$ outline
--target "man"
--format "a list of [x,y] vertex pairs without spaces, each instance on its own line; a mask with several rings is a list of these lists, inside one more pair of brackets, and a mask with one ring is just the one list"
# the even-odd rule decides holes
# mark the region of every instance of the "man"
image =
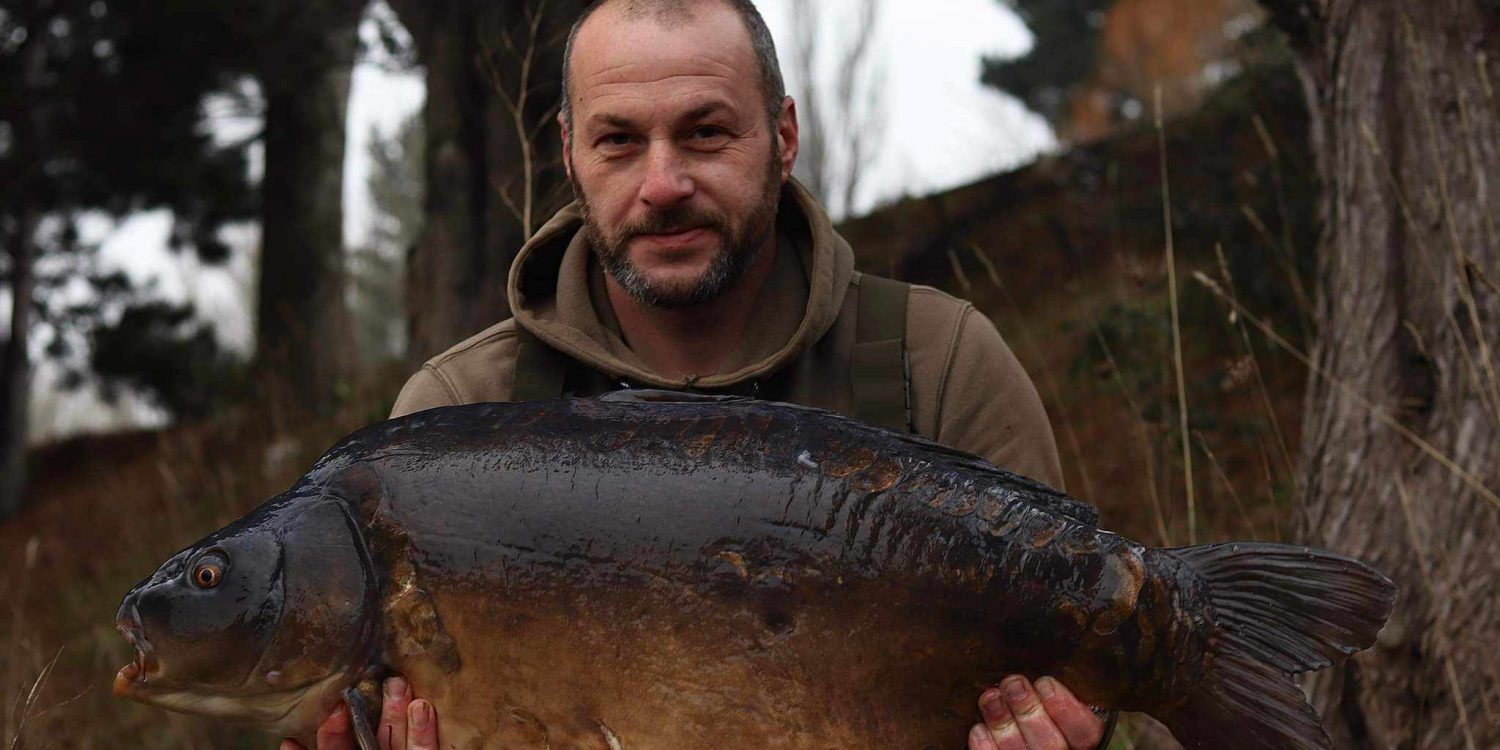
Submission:
[[[969,305],[928,288],[899,285],[853,272],[853,254],[811,196],[790,178],[799,146],[795,104],[785,94],[770,34],[750,0],[605,0],[586,11],[569,40],[562,126],[566,167],[578,202],[556,215],[517,256],[508,290],[514,316],[430,360],[402,389],[392,416],[458,403],[596,394],[626,386],[741,393],[819,406],[922,434],[1056,486],[1062,479],[1055,443],[1035,389],[992,325]],[[1101,722],[1056,680],[1012,677],[979,696],[982,717],[969,736],[970,750],[1094,748],[1102,738]],[[421,750],[438,745],[431,704],[412,700],[402,680],[389,682],[380,739],[386,750]],[[319,733],[320,747],[352,748],[347,717],[337,712]]]

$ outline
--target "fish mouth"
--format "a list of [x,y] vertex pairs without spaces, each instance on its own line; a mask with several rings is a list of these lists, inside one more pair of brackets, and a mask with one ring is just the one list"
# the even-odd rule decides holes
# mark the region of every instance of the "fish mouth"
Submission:
[[150,678],[160,674],[160,663],[136,618],[132,617],[117,620],[117,629],[136,652],[135,660],[125,665],[117,672],[113,685],[113,691],[118,697],[137,698],[146,692]]

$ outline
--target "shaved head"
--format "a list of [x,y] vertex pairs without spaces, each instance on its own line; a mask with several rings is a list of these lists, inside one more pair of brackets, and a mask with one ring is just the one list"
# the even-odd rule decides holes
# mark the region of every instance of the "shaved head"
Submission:
[[571,130],[573,108],[572,93],[574,89],[572,67],[574,48],[581,29],[597,12],[606,7],[628,21],[649,21],[668,29],[684,26],[695,18],[694,10],[714,1],[734,10],[744,25],[758,65],[760,81],[768,116],[773,121],[778,117],[786,93],[774,42],[763,18],[751,0],[595,0],[580,16],[571,29],[565,49],[561,114],[565,127]]

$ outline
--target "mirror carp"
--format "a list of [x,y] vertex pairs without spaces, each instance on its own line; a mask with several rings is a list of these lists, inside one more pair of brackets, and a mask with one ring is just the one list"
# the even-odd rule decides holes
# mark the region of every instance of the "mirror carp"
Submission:
[[123,599],[117,625],[138,653],[115,677],[115,693],[153,706],[244,723],[310,743],[318,723],[342,701],[350,703],[362,738],[372,748],[379,679],[398,673],[437,707],[445,748],[638,750],[733,745],[790,749],[844,747],[962,748],[980,690],[1007,674],[1054,675],[1090,704],[1151,714],[1189,748],[1328,748],[1329,739],[1292,675],[1325,668],[1370,645],[1394,607],[1395,586],[1360,561],[1312,548],[1252,542],[1151,549],[1099,528],[1092,507],[962,452],[810,408],[743,399],[626,390],[607,397],[439,408],[370,426],[342,440],[289,490],[170,558]]

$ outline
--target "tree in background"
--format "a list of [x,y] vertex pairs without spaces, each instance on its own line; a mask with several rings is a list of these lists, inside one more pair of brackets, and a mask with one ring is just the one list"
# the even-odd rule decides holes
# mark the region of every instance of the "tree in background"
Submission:
[[347,306],[342,194],[347,108],[364,0],[287,0],[276,2],[248,1],[243,11],[258,51],[255,69],[266,100],[264,137],[266,162],[262,191],[262,244],[256,355],[258,366],[276,385],[285,387],[295,405],[314,410],[327,409],[354,371],[353,329]]
[[373,130],[368,149],[373,166],[367,182],[375,209],[375,219],[369,238],[362,246],[354,248],[350,257],[351,304],[361,362],[371,364],[404,359],[407,354],[407,306],[405,302],[405,262],[420,233],[423,221],[423,159],[424,137],[420,115],[412,115],[389,137]]
[[880,149],[883,133],[883,70],[879,67],[874,44],[880,13],[881,0],[861,0],[855,20],[851,25],[839,24],[835,28],[851,30],[847,37],[838,40],[843,46],[838,51],[831,88],[823,88],[828,81],[821,73],[819,31],[828,28],[813,0],[792,0],[791,12],[794,31],[791,59],[802,88],[796,93],[800,144],[795,174],[837,219],[851,215],[869,158]]
[[583,0],[520,0],[498,3],[481,0],[391,0],[391,5],[414,39],[417,57],[425,71],[427,95],[423,116],[426,179],[425,224],[411,256],[407,283],[408,299],[424,301],[411,309],[410,350],[423,359],[509,316],[505,282],[515,253],[542,221],[570,198],[555,119],[560,104],[562,55],[567,32],[586,4]]
[[1369,559],[1399,583],[1402,597],[1377,646],[1313,687],[1322,712],[1341,747],[1491,748],[1500,746],[1500,663],[1493,654],[1500,632],[1500,465],[1500,327],[1500,234],[1491,181],[1500,171],[1500,6],[1489,0],[1434,0],[1418,5],[1397,0],[1261,0],[1294,41],[1314,127],[1311,139],[1324,189],[1322,206],[1325,228],[1318,254],[1316,373],[1306,399],[1301,457],[1302,531],[1309,542]]
[[1190,111],[1214,85],[1233,73],[1234,44],[1240,34],[1258,25],[1252,0],[1002,0],[1020,16],[1035,37],[1030,51],[1015,59],[988,57],[982,61],[981,81],[1011,94],[1047,119],[1063,141],[1075,143],[1101,137],[1119,124],[1145,115],[1159,85],[1168,114]]
[[[177,219],[172,238],[179,248],[190,248],[207,261],[223,260],[228,250],[217,239],[218,228],[251,212],[244,148],[217,148],[200,127],[203,96],[228,84],[233,69],[244,64],[250,51],[220,24],[198,23],[197,4],[178,0],[94,0],[23,0],[0,7],[0,173],[0,240],[4,249],[3,280],[11,291],[12,307],[0,381],[0,519],[18,510],[24,483],[27,412],[32,349],[66,357],[80,335],[118,315],[130,286],[119,274],[100,274],[93,260],[94,247],[82,240],[76,225],[88,211],[117,216],[154,207],[170,207]],[[176,315],[179,311],[156,307],[155,314]],[[30,337],[39,330],[46,336],[38,343]]]

